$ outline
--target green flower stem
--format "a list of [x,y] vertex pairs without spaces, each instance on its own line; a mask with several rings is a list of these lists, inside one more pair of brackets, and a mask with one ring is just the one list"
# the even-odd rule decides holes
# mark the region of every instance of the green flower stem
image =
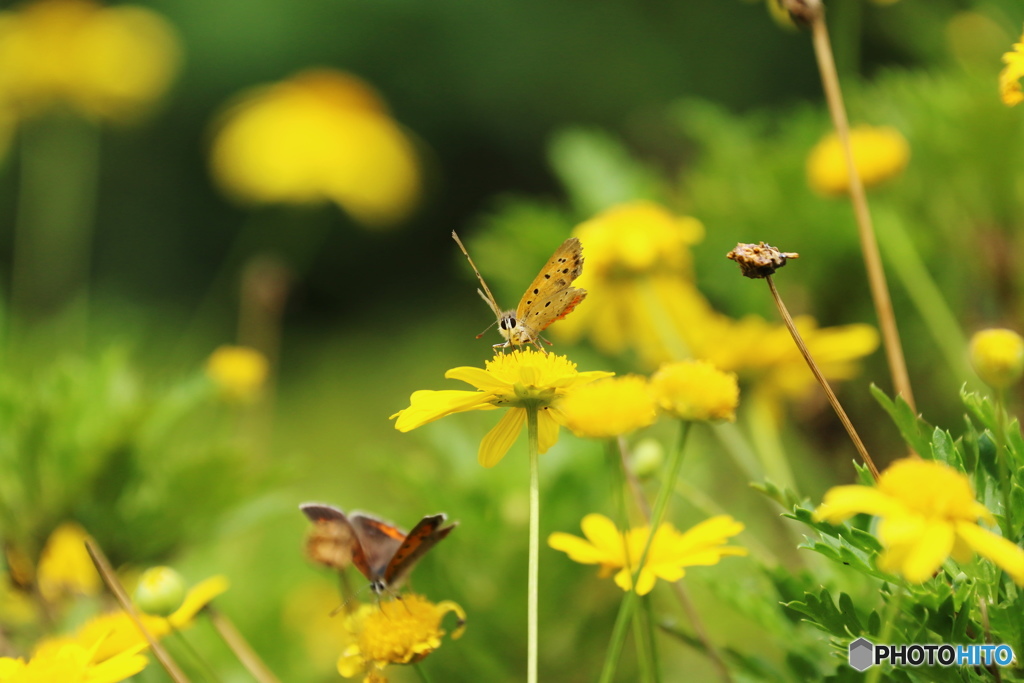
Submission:
[[538,409],[536,402],[529,402],[526,407],[529,448],[530,474],[529,524],[528,593],[528,683],[536,683],[538,679],[538,607],[539,577],[539,458]]
[[[884,644],[889,644],[895,629],[895,622],[900,612],[900,606],[905,592],[902,584],[896,584],[895,589],[891,596],[885,612],[883,628],[880,638],[880,642]],[[863,683],[878,683],[882,672],[883,666],[874,666],[869,671]]]
[[600,683],[611,683],[617,669],[625,639],[627,626],[630,624],[638,596],[635,589],[637,581],[648,555],[653,538],[664,517],[668,502],[674,489],[674,483],[678,476],[682,464],[684,449],[691,424],[687,421],[682,421],[677,449],[673,452],[665,466],[666,475],[661,484],[652,513],[649,534],[639,561],[633,575],[633,587],[625,595],[616,620],[600,678]]
[[431,683],[431,680],[423,668],[420,663],[413,664],[413,668],[418,676],[418,677],[422,683]]
[[1006,426],[1005,393],[1004,389],[994,389],[994,403],[996,422],[996,443],[1001,495],[1004,510],[1002,530],[1004,537],[1012,541],[1017,542],[1011,517],[1011,496],[1013,468],[1010,463],[1010,454],[1006,439]]
[[645,595],[641,600],[642,611],[643,615],[644,639],[647,644],[647,650],[649,651],[650,663],[649,667],[652,674],[651,680],[655,683],[661,683],[662,679],[660,672],[660,663],[658,655],[654,616],[654,609],[650,595]]
[[215,670],[209,662],[190,642],[183,632],[171,626],[171,635],[189,654],[203,672],[203,678],[214,683],[220,683],[220,678]]
[[[49,330],[47,336],[84,343],[87,285],[89,276],[99,157],[99,129],[93,124],[73,117],[49,116],[29,123],[20,130],[19,189],[12,264],[11,307],[20,322],[48,317],[66,308],[76,294],[79,304],[65,322],[70,329]],[[13,343],[24,342],[23,334],[16,328]]]
[[202,609],[219,635],[240,662],[258,683],[280,683],[279,679],[271,671],[226,615],[213,608],[211,604]]
[[886,261],[900,282],[929,331],[933,340],[955,377],[976,387],[980,385],[970,367],[964,350],[968,342],[958,321],[924,263],[906,230],[903,220],[893,212],[886,211],[879,214],[878,218],[880,242],[885,251]]
[[[646,616],[642,610],[633,610],[632,619],[632,631],[637,653],[637,658],[639,673],[639,680],[648,683],[655,681],[653,668],[652,647],[646,623]],[[640,604],[643,605],[643,599]]]

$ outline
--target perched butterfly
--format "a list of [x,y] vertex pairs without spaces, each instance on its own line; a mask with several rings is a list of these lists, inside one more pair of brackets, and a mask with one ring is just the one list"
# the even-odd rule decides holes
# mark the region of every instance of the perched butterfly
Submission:
[[307,552],[312,560],[335,569],[343,569],[352,563],[370,581],[371,589],[378,595],[386,590],[399,587],[420,558],[454,529],[456,525],[442,526],[446,520],[445,514],[427,515],[407,534],[394,525],[363,513],[354,512],[346,516],[339,508],[319,503],[302,503],[299,508],[315,525],[307,542]]
[[502,311],[455,231],[451,234],[472,266],[483,288],[476,290],[496,315],[499,331],[506,340],[503,344],[495,344],[494,348],[532,344],[540,349],[541,332],[552,324],[568,315],[587,295],[586,290],[572,287],[571,283],[581,274],[583,265],[582,246],[578,238],[571,238],[562,243],[530,285],[515,310]]

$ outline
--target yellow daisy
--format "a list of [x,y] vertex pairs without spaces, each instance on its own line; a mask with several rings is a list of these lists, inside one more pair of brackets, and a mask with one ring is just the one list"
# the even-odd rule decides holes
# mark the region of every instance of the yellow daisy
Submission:
[[814,513],[815,519],[837,524],[860,512],[879,517],[878,536],[885,549],[877,563],[882,570],[899,574],[912,583],[921,583],[932,577],[949,556],[959,562],[966,562],[977,552],[1003,569],[1019,584],[1024,585],[1024,550],[1010,541],[979,526],[979,519],[993,525],[994,519],[989,510],[975,499],[966,475],[940,462],[908,457],[895,462],[883,472],[875,487],[852,485],[835,487],[826,492],[822,505]]
[[719,371],[713,364],[704,361],[682,361],[663,365],[652,377],[651,389],[659,408],[668,414],[683,420],[706,421],[722,420],[735,421],[735,412],[739,399],[739,391],[736,374]]
[[[652,590],[658,578],[671,582],[679,581],[685,574],[685,567],[715,565],[726,555],[747,555],[746,548],[724,545],[728,540],[743,530],[744,525],[726,514],[707,519],[682,534],[667,522],[660,525],[651,542],[645,562],[639,574],[636,589],[637,594],[644,595]],[[600,576],[606,577],[615,572],[614,582],[625,591],[632,589],[632,579],[650,534],[650,527],[644,527],[621,533],[609,518],[593,512],[582,519],[581,526],[586,539],[562,532],[554,532],[549,538],[548,545],[554,549],[566,552],[572,560],[582,564],[600,564]]]
[[[856,169],[865,187],[872,187],[900,174],[908,164],[910,153],[909,144],[899,131],[891,127],[876,127],[861,125],[850,130],[850,140]],[[835,132],[827,134],[812,150],[807,161],[808,182],[815,191],[826,196],[845,195],[849,190],[849,178],[844,150]]]
[[1012,330],[1006,329],[989,329],[980,331],[973,336],[970,343],[970,360],[976,372],[985,383],[994,388],[1001,389],[1011,386],[1019,380],[1024,369],[1024,338]]
[[1015,106],[1024,100],[1020,80],[1024,75],[1024,35],[1019,42],[1014,44],[1011,51],[1003,54],[1002,60],[1005,65],[999,76],[999,83],[1001,98],[1006,106]]
[[655,404],[645,377],[634,375],[600,380],[583,386],[568,394],[558,405],[565,425],[577,436],[593,438],[611,438],[624,435],[651,424],[656,420]]
[[559,424],[564,421],[559,411],[559,403],[570,391],[613,373],[602,371],[577,372],[576,365],[565,357],[526,349],[512,353],[497,355],[485,364],[485,369],[464,366],[449,370],[444,377],[463,381],[476,387],[478,391],[456,390],[423,390],[412,393],[409,407],[391,416],[398,431],[406,432],[448,415],[466,411],[504,408],[508,411],[480,443],[477,460],[485,467],[493,467],[503,458],[521,431],[527,419],[526,406],[531,405],[538,409],[538,438],[539,452],[544,454],[557,441]]

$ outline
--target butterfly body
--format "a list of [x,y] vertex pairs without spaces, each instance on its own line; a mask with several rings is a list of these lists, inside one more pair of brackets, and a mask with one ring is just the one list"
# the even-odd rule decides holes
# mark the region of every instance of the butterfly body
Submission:
[[342,569],[350,563],[355,566],[370,582],[371,589],[378,594],[401,586],[418,560],[435,545],[446,537],[457,525],[444,526],[446,518],[444,514],[429,515],[420,520],[408,534],[392,524],[365,513],[353,512],[347,515],[334,506],[317,503],[303,503],[299,508],[315,525],[308,542],[307,551],[313,560],[336,569]]
[[567,316],[588,295],[585,289],[572,287],[571,283],[582,273],[583,263],[582,246],[578,238],[569,238],[560,245],[527,289],[515,310],[501,310],[458,236],[453,231],[453,236],[468,259],[483,287],[478,293],[496,315],[499,331],[506,341],[493,347],[523,346],[531,344],[540,348],[541,333],[554,322]]

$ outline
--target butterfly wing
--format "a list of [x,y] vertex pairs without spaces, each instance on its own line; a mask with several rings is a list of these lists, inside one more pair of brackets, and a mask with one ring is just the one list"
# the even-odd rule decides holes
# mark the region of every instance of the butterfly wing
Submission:
[[537,332],[543,331],[554,322],[568,315],[586,296],[586,290],[571,287],[571,283],[582,273],[583,263],[582,246],[578,238],[570,238],[561,244],[529,287],[517,307],[516,315],[520,325]]
[[307,553],[313,561],[341,571],[351,563],[369,580],[373,580],[370,565],[358,535],[352,523],[341,510],[333,506],[319,503],[302,503],[299,509],[315,524],[307,540]]
[[350,516],[351,523],[357,537],[364,551],[370,571],[367,577],[372,582],[384,576],[390,563],[408,536],[395,525],[363,513],[353,512]]
[[409,533],[395,552],[384,573],[384,579],[388,586],[397,587],[403,582],[418,560],[427,552],[450,533],[458,524],[453,524],[446,527],[442,526],[447,519],[445,514],[437,514],[424,517]]

